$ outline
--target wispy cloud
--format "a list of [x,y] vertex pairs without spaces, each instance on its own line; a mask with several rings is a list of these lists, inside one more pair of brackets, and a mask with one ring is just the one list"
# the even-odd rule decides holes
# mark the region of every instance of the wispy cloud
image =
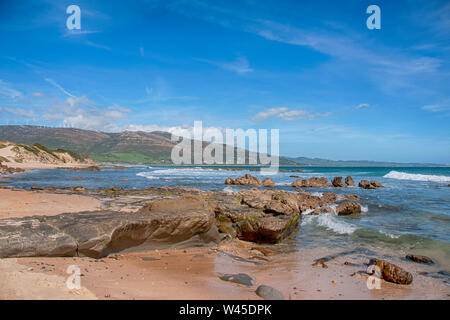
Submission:
[[2,80],[0,80],[0,97],[8,98],[9,99],[16,100],[22,97],[23,96],[22,92],[19,91],[13,88],[8,84]]
[[286,107],[279,107],[277,108],[273,108],[267,109],[258,113],[254,116],[253,115],[252,120],[257,121],[261,121],[274,116],[278,115],[283,112],[287,111],[289,109]]
[[20,108],[16,108],[0,107],[0,112],[5,112],[18,116],[29,118],[34,118],[37,116],[35,112],[32,110],[28,110]]
[[213,65],[217,66],[223,69],[235,72],[242,75],[243,74],[249,73],[254,71],[250,66],[248,61],[246,57],[238,57],[235,61],[229,62],[222,62],[214,61],[206,59],[195,59],[198,61],[207,63]]
[[370,104],[366,103],[362,103],[358,105],[354,108],[358,109],[371,107],[370,106]]
[[302,119],[307,119],[312,120],[318,117],[326,117],[332,114],[331,112],[323,113],[312,113],[305,110],[299,110],[301,109],[294,110],[290,110],[286,107],[280,107],[276,108],[272,108],[264,110],[258,113],[250,119],[257,121],[262,121],[271,118],[278,118],[283,120],[290,121]]
[[43,120],[60,122],[61,126],[66,127],[73,127],[90,130],[96,130],[112,132],[116,132],[122,130],[122,127],[117,122],[127,118],[132,110],[116,105],[105,107],[97,107],[85,96],[79,97],[69,97],[64,101],[56,104],[47,110],[43,115]]
[[450,110],[450,101],[445,101],[440,103],[434,104],[425,105],[420,108],[423,110],[428,111],[436,113],[445,112],[449,112]]
[[65,94],[70,97],[75,98],[75,96],[66,90],[60,85],[57,82],[50,78],[45,78],[44,80],[51,84]]

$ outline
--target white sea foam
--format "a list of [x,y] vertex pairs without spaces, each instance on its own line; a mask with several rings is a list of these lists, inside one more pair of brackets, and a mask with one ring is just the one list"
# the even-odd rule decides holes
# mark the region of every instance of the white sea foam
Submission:
[[331,214],[322,214],[315,216],[310,216],[312,215],[307,216],[302,219],[302,225],[310,224],[313,223],[317,223],[317,225],[324,227],[336,233],[341,234],[351,234],[357,230],[357,227],[351,224],[344,221],[335,215]]
[[153,176],[151,172],[141,172],[136,174],[138,176],[139,176],[149,179],[160,179],[157,177]]
[[369,211],[368,206],[361,205],[361,212],[365,213]]
[[419,174],[413,174],[402,172],[396,171],[392,171],[387,174],[383,177],[386,178],[402,180],[427,181],[430,182],[450,182],[450,176],[429,175]]
[[228,186],[224,188],[223,191],[228,193],[232,193],[237,192],[239,191],[230,186]]
[[314,212],[314,209],[308,209],[304,211],[303,210],[302,215],[308,215],[313,212]]

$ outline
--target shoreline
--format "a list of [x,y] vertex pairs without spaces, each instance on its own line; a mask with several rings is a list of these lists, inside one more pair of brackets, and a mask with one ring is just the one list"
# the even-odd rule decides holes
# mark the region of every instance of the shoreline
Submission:
[[[48,257],[0,258],[0,298],[11,299],[200,299],[232,300],[237,299],[261,299],[254,293],[259,284],[269,285],[282,293],[286,299],[450,299],[450,288],[445,283],[426,274],[436,272],[435,267],[402,260],[399,256],[390,258],[393,263],[413,273],[414,279],[412,285],[400,285],[383,281],[381,290],[368,290],[367,285],[366,263],[370,257],[363,253],[346,254],[340,255],[345,250],[337,248],[301,248],[288,239],[276,245],[262,245],[235,239],[222,241],[219,245],[178,249],[140,250],[136,252],[119,252],[97,259],[86,257]],[[13,193],[17,200],[24,199],[22,208],[17,208],[22,217],[36,215],[36,208],[42,207],[40,214],[45,215],[89,209],[97,210],[102,198],[91,195],[81,195],[75,192],[56,193],[48,190],[31,191],[19,190],[0,190],[0,208],[10,206],[7,201]],[[66,289],[67,269],[71,264],[80,267],[82,289],[73,291]],[[252,285],[248,286],[219,279],[222,274],[236,274],[243,273],[253,278]],[[132,204],[114,198],[108,205],[115,210],[130,212],[133,208]],[[337,256],[326,263],[327,267],[322,268],[314,267],[314,261],[337,253]],[[79,208],[88,198],[92,208]],[[42,199],[52,200],[52,208],[43,203]],[[67,204],[72,202],[78,206],[67,209]],[[75,201],[76,197],[84,197],[82,201]],[[382,257],[385,251],[375,254]],[[6,217],[0,215],[0,221]]]

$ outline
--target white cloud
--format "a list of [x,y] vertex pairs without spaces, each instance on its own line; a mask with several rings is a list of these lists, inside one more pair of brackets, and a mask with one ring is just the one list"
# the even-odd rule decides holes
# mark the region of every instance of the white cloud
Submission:
[[31,118],[35,118],[36,117],[36,113],[33,111],[20,108],[16,108],[0,107],[0,112],[6,112],[15,115],[23,117]]
[[[167,132],[172,134],[176,136],[191,138],[193,138],[194,132],[194,127],[186,124],[179,126],[162,126],[154,124],[146,125],[141,125],[129,124],[124,130],[131,131],[136,131],[151,132],[158,131]],[[204,135],[206,131],[212,130],[216,131],[217,130],[225,134],[225,129],[221,127],[202,127],[203,133]]]
[[79,97],[69,97],[63,103],[58,103],[44,112],[43,119],[47,121],[60,121],[63,127],[73,127],[90,130],[97,130],[111,132],[121,131],[122,127],[118,123],[118,121],[127,118],[131,110],[120,106],[115,105],[104,108],[97,107],[85,96]]
[[45,95],[43,93],[39,92],[35,92],[31,95],[34,97],[44,97]]
[[50,78],[45,78],[44,80],[51,84],[70,97],[71,97],[75,98],[75,96],[66,90],[60,85],[57,82]]
[[5,97],[11,99],[16,100],[22,97],[23,95],[20,91],[16,90],[11,87],[5,82],[2,80],[0,80],[0,97]]
[[421,108],[423,110],[434,112],[443,112],[450,111],[450,105],[447,103],[441,103],[437,104],[434,104],[426,105]]
[[318,117],[326,117],[332,114],[331,112],[323,113],[311,113],[305,110],[290,110],[286,107],[281,107],[277,108],[271,108],[260,112],[251,118],[255,121],[260,121],[275,117],[283,120],[290,121],[302,119],[306,118],[307,119],[312,120]]
[[280,107],[276,108],[272,108],[262,111],[258,113],[254,116],[253,115],[252,120],[257,121],[261,121],[266,119],[277,115],[281,113],[282,112],[288,111],[288,108],[286,107]]
[[217,66],[223,69],[235,72],[239,74],[244,74],[249,73],[254,71],[250,66],[248,61],[246,57],[238,57],[235,61],[229,62],[220,62],[204,59],[196,59],[196,60],[210,64]]
[[358,109],[370,107],[370,104],[364,103],[362,103],[356,106],[357,110]]

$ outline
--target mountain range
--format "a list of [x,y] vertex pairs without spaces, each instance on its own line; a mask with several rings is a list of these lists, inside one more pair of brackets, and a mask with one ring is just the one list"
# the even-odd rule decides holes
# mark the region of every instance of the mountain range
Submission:
[[[60,128],[23,125],[2,125],[0,129],[0,141],[8,141],[31,145],[38,143],[52,149],[58,149],[71,150],[78,153],[86,154],[96,162],[109,162],[137,164],[171,164],[171,150],[177,143],[171,140],[171,133],[158,131],[151,132],[135,131],[127,131],[116,133],[103,132],[73,128]],[[394,167],[405,166],[443,166],[438,164],[408,163],[378,162],[365,160],[337,161],[318,158],[296,157],[280,157],[280,166],[390,166]],[[248,163],[249,151],[246,150],[246,163]],[[209,144],[203,141],[203,148]],[[235,147],[235,154],[238,149]]]

